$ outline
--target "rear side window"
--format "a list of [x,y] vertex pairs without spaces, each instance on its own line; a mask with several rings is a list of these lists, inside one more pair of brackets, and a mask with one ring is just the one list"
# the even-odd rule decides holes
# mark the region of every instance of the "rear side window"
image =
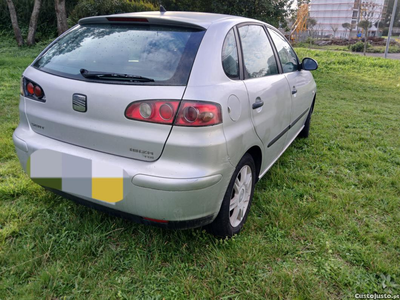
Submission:
[[[127,25],[105,24],[79,26],[68,34],[60,39],[41,57],[35,62],[34,67],[40,70],[57,75],[75,79],[86,80],[80,73],[81,69],[97,72],[102,72],[135,75],[150,78],[155,82],[148,82],[144,84],[186,85],[192,66],[204,32],[195,29],[191,29],[153,25]],[[138,83],[118,78],[107,78],[118,83]]]
[[225,39],[222,50],[222,62],[223,68],[227,76],[233,79],[238,79],[239,77],[239,64],[237,47],[235,35],[233,29],[231,29],[228,33]]
[[239,27],[240,41],[241,39],[245,68],[246,78],[255,78],[278,74],[278,69],[273,50],[263,27],[256,25],[247,25]]
[[294,51],[290,45],[281,34],[278,33],[274,30],[269,30],[269,32],[274,43],[277,49],[278,55],[280,59],[282,65],[283,71],[283,73],[287,73],[291,72],[299,70],[298,69],[298,61],[297,56]]

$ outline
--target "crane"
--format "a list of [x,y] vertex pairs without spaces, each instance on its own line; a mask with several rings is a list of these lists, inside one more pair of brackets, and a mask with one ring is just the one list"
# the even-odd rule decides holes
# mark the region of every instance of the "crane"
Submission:
[[296,20],[291,27],[290,35],[290,39],[293,41],[299,37],[299,33],[304,32],[307,30],[307,23],[309,12],[309,8],[308,4],[303,3],[299,8],[298,13],[297,11],[297,16]]

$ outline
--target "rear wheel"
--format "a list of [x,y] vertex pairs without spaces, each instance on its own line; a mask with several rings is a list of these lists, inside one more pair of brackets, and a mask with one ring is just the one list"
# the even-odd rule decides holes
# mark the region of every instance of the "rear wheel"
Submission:
[[253,158],[250,154],[245,154],[237,166],[233,174],[224,197],[222,205],[219,213],[215,220],[211,224],[206,227],[207,231],[219,237],[231,237],[234,235],[239,233],[243,226],[247,218],[253,196],[256,178],[255,165]]

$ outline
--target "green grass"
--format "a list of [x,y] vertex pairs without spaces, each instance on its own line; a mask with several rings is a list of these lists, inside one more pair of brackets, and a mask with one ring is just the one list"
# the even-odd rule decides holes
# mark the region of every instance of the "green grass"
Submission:
[[0,299],[82,299],[137,298],[141,299],[202,298],[225,299],[335,299],[351,297],[356,293],[374,292],[400,294],[400,272],[400,141],[399,137],[400,93],[400,61],[358,56],[342,52],[298,50],[300,57],[310,56],[318,60],[320,67],[314,74],[318,87],[318,92],[309,139],[295,141],[256,187],[253,205],[245,228],[240,235],[230,240],[218,240],[201,230],[172,231],[139,225],[86,208],[45,191],[28,179],[19,165],[12,142],[12,134],[18,123],[19,80],[22,72],[44,45],[33,48],[16,49],[10,42],[0,41]]
[[[327,45],[321,46],[313,44],[310,44],[306,42],[302,42],[297,44],[297,47],[304,48],[320,50],[342,51],[351,52],[348,45]],[[367,53],[385,53],[386,46],[369,46],[367,49]],[[400,53],[400,46],[398,45],[391,45],[388,50],[389,53]]]
[[336,51],[349,51],[349,50],[348,46],[336,45],[327,45],[321,46],[313,44],[307,43],[308,42],[298,43],[297,47],[315,49],[329,50]]
[[[372,46],[366,51],[369,53],[385,53],[386,47],[387,46]],[[390,47],[389,45],[388,53],[400,53],[400,46],[398,45],[391,45]]]

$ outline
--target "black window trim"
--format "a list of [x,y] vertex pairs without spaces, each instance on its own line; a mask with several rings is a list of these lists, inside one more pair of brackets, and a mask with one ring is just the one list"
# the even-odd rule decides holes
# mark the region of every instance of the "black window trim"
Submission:
[[241,41],[240,36],[238,30],[238,25],[236,25],[235,27],[234,25],[234,30],[235,34],[236,42],[238,50],[239,63],[240,75],[240,80],[245,80],[244,66],[243,51],[241,44]]
[[276,47],[268,30],[268,26],[265,24],[263,25],[264,29],[272,47],[275,57],[278,66],[279,72],[279,74],[284,74],[283,69],[278,52]]
[[[256,79],[273,76],[279,75],[283,74],[283,72],[281,64],[274,44],[272,40],[269,35],[269,33],[266,28],[267,24],[263,23],[253,22],[242,22],[244,23],[237,24],[235,27],[237,36],[237,40],[239,44],[240,61],[239,65],[241,66],[241,74],[242,80],[247,80]],[[244,58],[242,46],[242,43],[239,32],[239,28],[244,26],[248,26],[250,25],[254,25],[259,26],[263,28],[268,40],[269,41],[273,51],[275,59],[278,69],[278,73],[272,75],[255,78],[250,78],[245,76],[244,67]]]
[[233,26],[236,43],[238,53],[239,67],[239,80],[244,80],[244,69],[243,60],[243,56],[240,39],[237,26]]
[[297,54],[290,43],[289,42],[284,35],[283,35],[277,30],[271,26],[267,24],[266,23],[265,28],[272,43],[278,58],[279,64],[281,68],[282,72],[282,74],[284,74],[282,64],[276,48],[276,46],[272,39],[272,38],[270,35],[269,30],[272,30],[283,38],[289,45],[296,57],[298,67],[297,70],[295,70],[287,73],[292,73],[297,71],[301,71],[301,64],[297,55]]

